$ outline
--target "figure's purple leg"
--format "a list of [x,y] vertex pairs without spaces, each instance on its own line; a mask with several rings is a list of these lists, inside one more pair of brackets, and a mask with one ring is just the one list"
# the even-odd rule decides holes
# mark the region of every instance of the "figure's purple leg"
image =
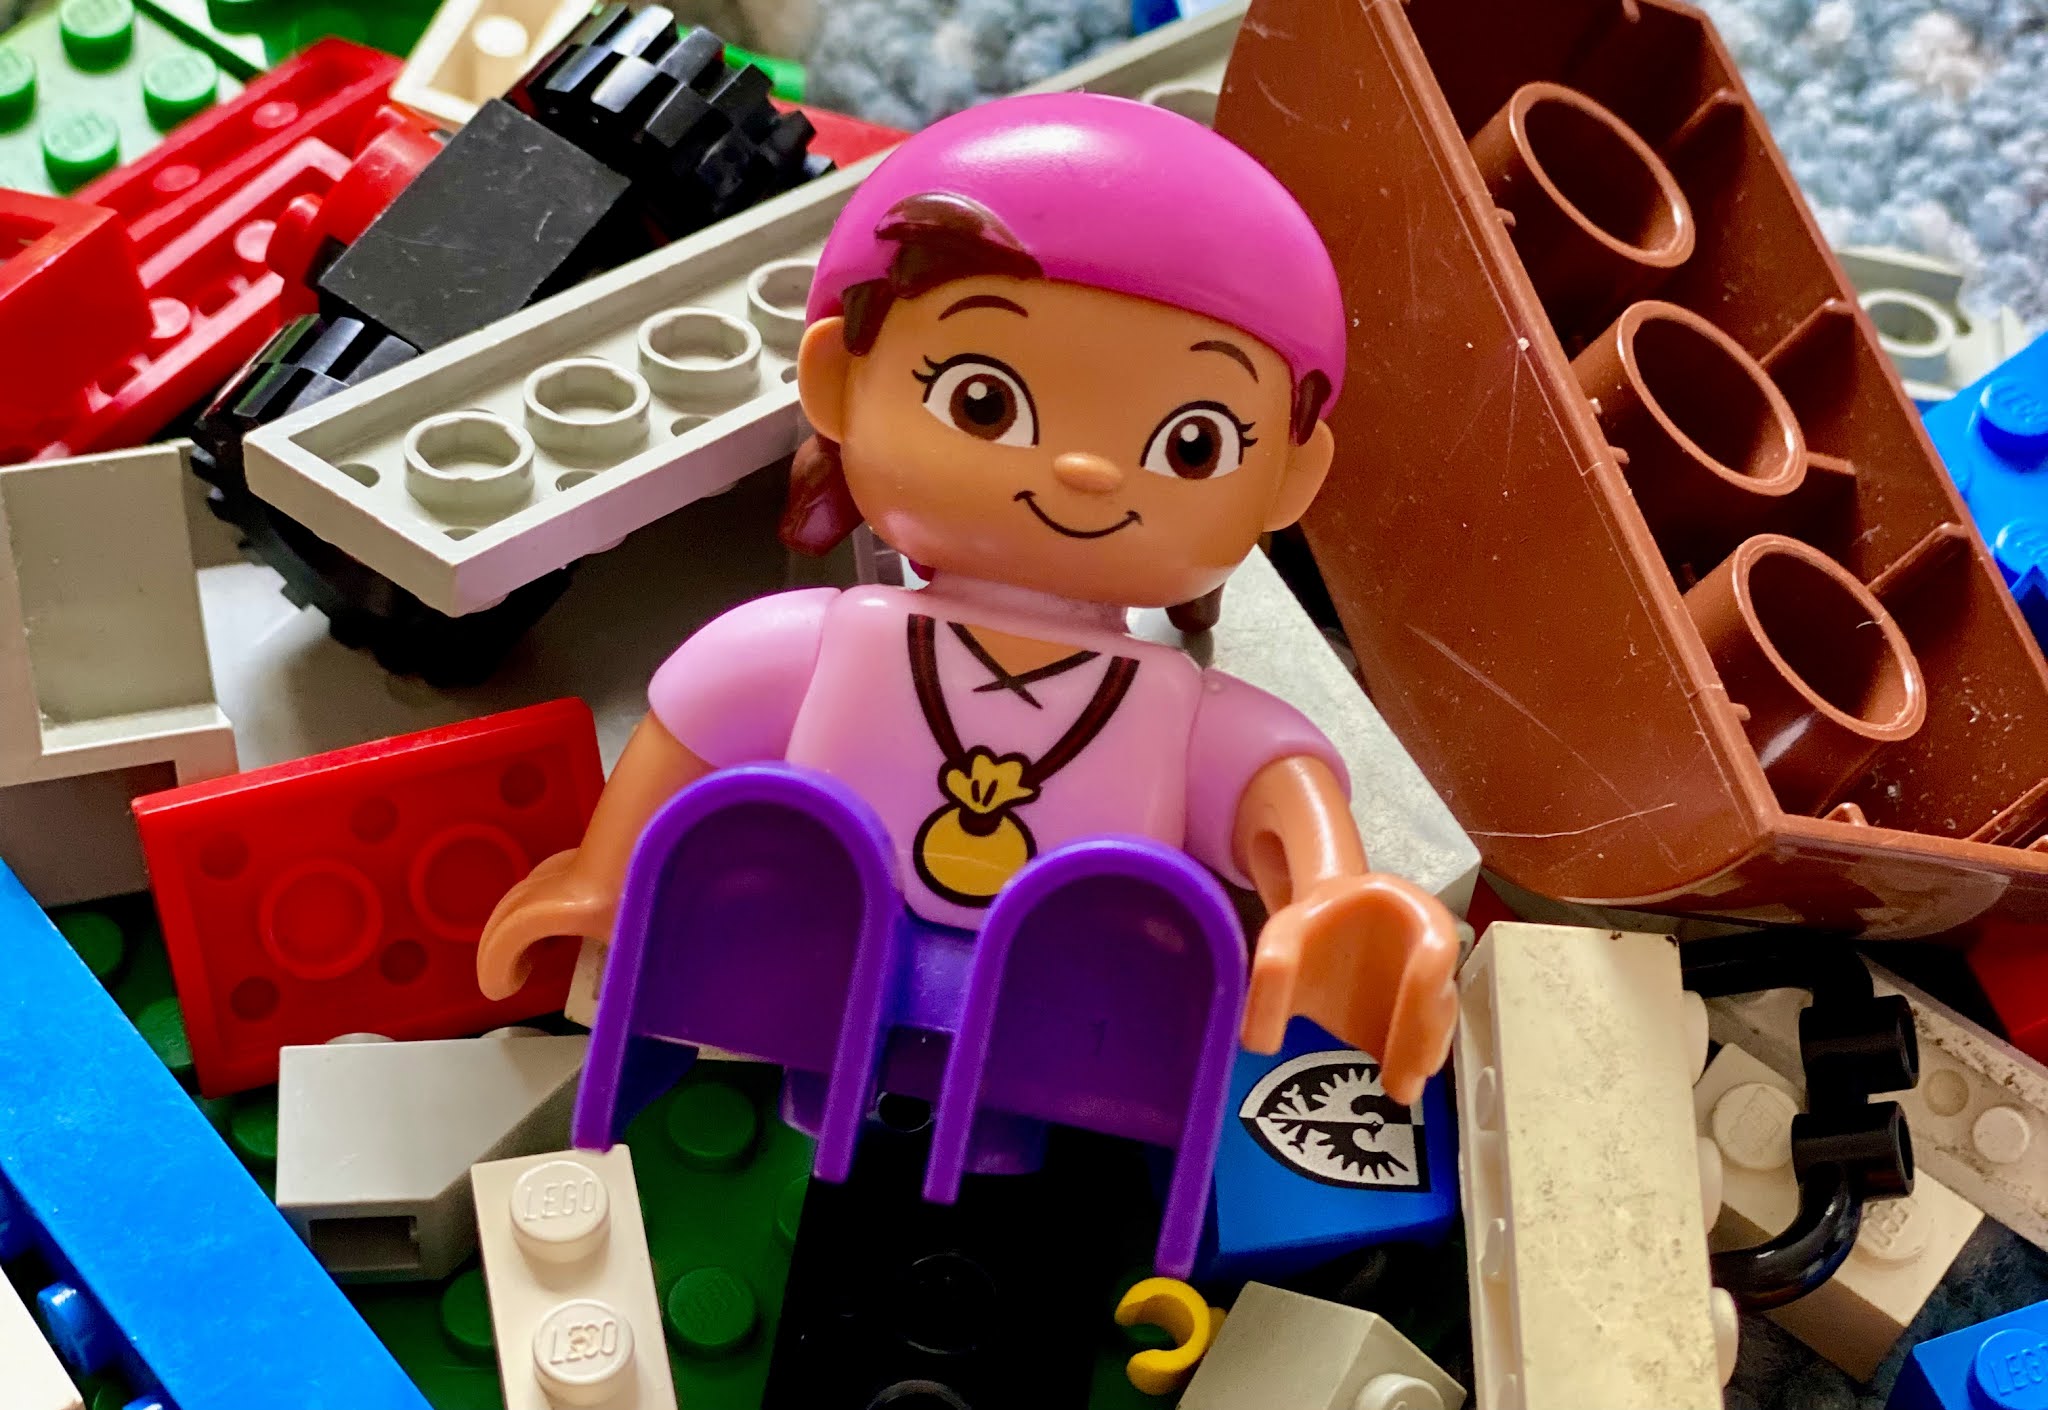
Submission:
[[866,804],[829,778],[781,766],[748,766],[711,774],[668,803],[643,832],[628,872],[573,1125],[578,1146],[608,1146],[632,1115],[625,1096],[648,1085],[634,1073],[658,1044],[712,1045],[782,1064],[794,1073],[830,1074],[817,1168],[823,1179],[846,1178],[886,1032],[899,955],[901,902],[888,835]]
[[937,1108],[925,1196],[946,1203],[955,1197],[978,1115],[1026,1116],[1130,1137],[1177,1151],[1156,1254],[1160,1272],[1185,1277],[1193,1265],[1204,1217],[1247,979],[1242,931],[1220,884],[1188,857],[1141,839],[1102,838],[1068,846],[1035,861],[998,897],[982,930]]

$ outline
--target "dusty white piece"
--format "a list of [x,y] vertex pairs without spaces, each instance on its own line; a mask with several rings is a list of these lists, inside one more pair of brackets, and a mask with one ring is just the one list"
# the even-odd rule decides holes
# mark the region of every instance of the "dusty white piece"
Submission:
[[343,1281],[432,1281],[445,1277],[477,1247],[469,1168],[480,1161],[557,1149],[567,1142],[570,1111],[588,1037],[509,1033],[470,1039],[405,1042],[346,1042],[284,1048],[280,1053],[276,1197],[279,1209],[330,1272]]
[[216,777],[236,769],[233,731],[215,698],[184,510],[181,443],[72,459],[39,461],[0,469],[0,527],[7,549],[0,567],[0,850],[40,903],[51,905],[146,885],[126,803],[138,792]]
[[1464,1404],[1466,1391],[1384,1318],[1369,1312],[1252,1281],[1243,1288],[1179,1404],[1181,1410],[1452,1410]]
[[1959,267],[1932,257],[1895,248],[1862,247],[1839,250],[1838,256],[1878,334],[1880,345],[1892,360],[1910,396],[1919,404],[1943,401],[1988,373],[2028,344],[2028,331],[2016,312],[2004,306],[1985,318],[1966,314],[1960,303],[1966,275]]
[[570,1150],[478,1165],[471,1171],[483,1265],[487,1283],[506,1410],[556,1410],[570,1406],[602,1406],[606,1410],[675,1410],[676,1402],[629,1148],[621,1143],[602,1154]]
[[[244,455],[251,491],[450,616],[478,611],[550,570],[612,546],[634,530],[793,452],[800,437],[793,364],[814,259],[835,217],[879,156],[812,182],[467,336],[249,436]],[[1214,84],[1243,13],[1239,7],[1179,22],[1037,87],[1040,92],[1080,87],[1134,97],[1169,83]]]
[[1479,852],[1263,553],[1253,552],[1225,587],[1221,620],[1205,638],[1184,639],[1161,610],[1132,613],[1131,628],[1140,638],[1187,647],[1202,661],[1279,696],[1308,716],[1333,742],[1353,780],[1352,810],[1373,867],[1403,876],[1439,896],[1454,913],[1462,915],[1468,907],[1479,864]]
[[[1982,1218],[1978,1209],[1922,1170],[1911,1195],[1866,1206],[1860,1231],[1847,1260],[1821,1288],[1767,1315],[1858,1381],[1867,1381],[1920,1310]],[[1756,1246],[1790,1226],[1800,1205],[1792,1162],[1791,1120],[1805,1106],[1802,1086],[1733,1044],[1723,1044],[1693,1091],[1698,1132],[1719,1150],[1722,1160],[1722,1212],[1709,1241],[1715,1252]]]
[[21,1296],[7,1279],[0,1277],[0,1388],[4,1388],[6,1410],[83,1410],[83,1400],[51,1345],[44,1337]]
[[[2038,1247],[2048,1250],[2048,1069],[1995,1035],[1885,969],[1867,961],[1877,995],[1900,994],[1912,1005],[1921,1061],[1920,1081],[1912,1091],[1883,1094],[1901,1105],[1911,1129],[1918,1169]],[[1708,1002],[1714,1039],[1742,1046],[1794,1083],[1801,1080],[1797,1017],[1809,1000],[1802,990],[1780,989]]]
[[535,62],[562,40],[593,9],[590,0],[443,0],[390,90],[393,100],[450,130],[463,126],[486,100],[501,96]]
[[1683,992],[1676,948],[1660,935],[1499,922],[1489,928],[1462,969],[1455,1062],[1478,1405],[1496,1410],[1719,1410],[1722,1400],[1717,1335],[1725,1337],[1726,1299],[1712,1288],[1701,1213],[1704,1201],[1690,1096],[1705,1025]]

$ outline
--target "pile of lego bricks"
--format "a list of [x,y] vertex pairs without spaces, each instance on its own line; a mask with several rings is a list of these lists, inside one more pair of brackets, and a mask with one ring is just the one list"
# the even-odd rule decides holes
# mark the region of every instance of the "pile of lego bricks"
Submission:
[[741,596],[873,568],[785,561],[771,528],[801,424],[791,381],[818,246],[895,133],[801,103],[798,74],[655,8],[483,0],[356,7],[66,0],[0,38],[0,928],[0,1403],[12,1410],[546,1410],[557,1407],[1315,1410],[1812,1406],[2024,1410],[2048,1400],[2048,687],[2048,588],[2025,487],[2048,458],[2048,344],[1966,311],[1955,271],[1889,251],[1828,251],[1713,27],[1669,0],[1354,6],[1256,0],[1170,24],[1042,85],[1126,95],[1214,124],[1288,184],[1338,254],[1358,375],[1332,413],[1343,454],[1305,532],[1240,568],[1202,656],[1302,708],[1345,756],[1369,855],[1470,918],[1452,1063],[1410,1108],[1385,1097],[1374,1058],[1297,1019],[1277,1055],[1240,1053],[1191,1277],[1151,1277],[1164,1188],[1156,1151],[1057,1128],[1034,1174],[969,1176],[950,1204],[922,1198],[931,1111],[885,1098],[844,1180],[819,1179],[776,1068],[712,1055],[659,1081],[609,1150],[571,1147],[599,951],[547,946],[516,995],[487,1000],[473,968],[484,918],[537,859],[576,843],[666,648]]

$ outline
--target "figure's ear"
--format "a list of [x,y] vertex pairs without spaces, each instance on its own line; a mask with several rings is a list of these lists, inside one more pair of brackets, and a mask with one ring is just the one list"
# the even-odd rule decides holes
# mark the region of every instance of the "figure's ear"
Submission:
[[1275,532],[1290,526],[1300,519],[1322,486],[1332,465],[1334,453],[1334,436],[1327,422],[1318,421],[1311,435],[1301,444],[1288,446],[1289,458],[1263,525],[1264,532]]
[[843,317],[828,317],[809,324],[802,339],[797,360],[799,398],[807,421],[820,436],[835,442],[842,440],[849,379],[855,357],[845,346]]

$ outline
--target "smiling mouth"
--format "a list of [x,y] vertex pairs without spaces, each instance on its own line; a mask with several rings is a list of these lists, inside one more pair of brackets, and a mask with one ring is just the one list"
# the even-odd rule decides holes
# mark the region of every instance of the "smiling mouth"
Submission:
[[1061,535],[1076,539],[1089,540],[1103,538],[1132,525],[1143,523],[1140,514],[1135,510],[1128,510],[1122,519],[1106,527],[1094,529],[1077,529],[1061,523],[1047,514],[1036,502],[1035,491],[1022,490],[1013,495],[1013,500],[1024,503],[1043,524]]

